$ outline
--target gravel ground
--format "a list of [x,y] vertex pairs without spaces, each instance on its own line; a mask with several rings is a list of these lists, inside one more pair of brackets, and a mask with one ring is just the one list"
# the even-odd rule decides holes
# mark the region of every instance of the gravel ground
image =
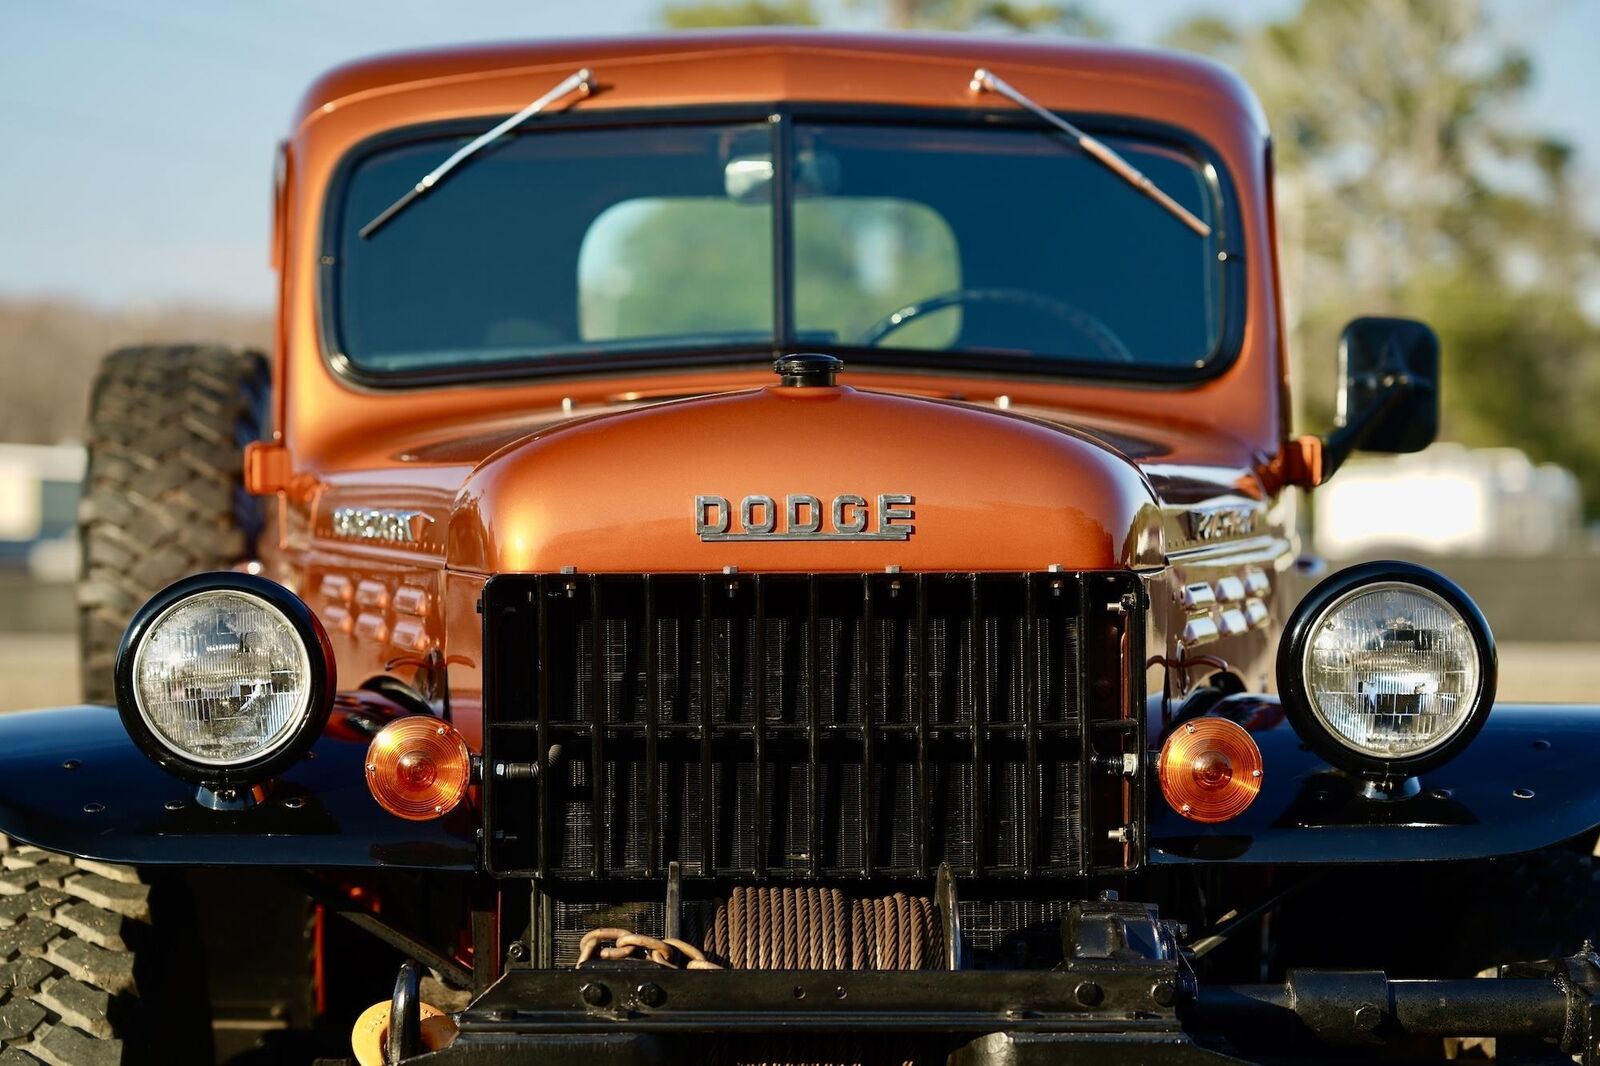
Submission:
[[[1600,643],[1511,643],[1500,645],[1500,699],[1504,701],[1535,702],[1600,702]],[[22,634],[0,633],[0,711],[67,704],[77,700],[77,670],[74,638],[64,634]]]

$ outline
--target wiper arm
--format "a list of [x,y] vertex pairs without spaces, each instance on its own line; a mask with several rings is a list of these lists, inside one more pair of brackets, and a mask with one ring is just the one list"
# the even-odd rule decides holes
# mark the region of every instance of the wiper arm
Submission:
[[1205,238],[1211,234],[1211,227],[1160,189],[1145,175],[1113,149],[1037,103],[985,68],[979,68],[973,73],[969,90],[974,93],[994,92],[1007,98],[1070,136],[1081,149],[1154,200],[1198,235]]
[[521,110],[468,143],[423,177],[416,185],[359,230],[359,236],[364,240],[418,198],[429,191],[461,163],[503,135],[519,126],[531,117],[574,92],[587,96],[596,88],[592,73],[587,67],[575,72]]

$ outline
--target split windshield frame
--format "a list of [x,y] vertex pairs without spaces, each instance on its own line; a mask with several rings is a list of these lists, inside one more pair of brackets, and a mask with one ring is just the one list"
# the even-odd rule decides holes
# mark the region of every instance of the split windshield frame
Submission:
[[[496,124],[496,118],[426,122],[382,131],[351,146],[335,166],[325,191],[320,235],[315,313],[323,358],[338,377],[359,387],[386,390],[480,383],[544,381],[662,371],[711,370],[727,367],[770,367],[773,359],[807,347],[795,339],[792,284],[794,128],[807,123],[1052,130],[1051,125],[1006,101],[996,107],[938,108],[892,105],[786,102],[779,104],[695,105],[669,108],[565,109],[549,112],[505,135],[505,139],[561,129],[595,129],[764,122],[773,130],[773,298],[776,344],[743,344],[634,353],[576,352],[466,367],[456,366],[395,373],[361,367],[345,355],[338,324],[340,252],[347,225],[347,195],[353,171],[367,156],[408,143],[479,135]],[[1155,120],[1090,113],[1061,113],[1075,125],[1102,136],[1139,138],[1182,151],[1195,161],[1209,195],[1218,262],[1213,266],[1220,325],[1212,350],[1195,365],[1168,367],[1103,363],[972,349],[955,352],[844,345],[827,346],[853,368],[888,372],[1007,379],[1102,382],[1141,387],[1187,387],[1216,377],[1236,360],[1243,342],[1246,302],[1241,209],[1234,180],[1217,150],[1191,130]]]

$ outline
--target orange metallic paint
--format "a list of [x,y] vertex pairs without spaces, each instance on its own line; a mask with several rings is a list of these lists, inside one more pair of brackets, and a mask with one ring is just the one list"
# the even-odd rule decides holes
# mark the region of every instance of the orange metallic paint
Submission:
[[[658,405],[551,429],[501,452],[468,478],[451,521],[447,557],[452,568],[488,573],[553,571],[569,564],[585,571],[716,571],[728,566],[765,571],[865,571],[896,564],[907,570],[1041,570],[1054,563],[1072,570],[1118,567],[1134,513],[1155,501],[1136,469],[1075,435],[963,406],[837,388],[769,388]],[[845,493],[871,498],[880,493],[910,494],[914,532],[906,541],[705,542],[695,533],[693,500],[704,493],[726,497],[736,509],[742,497],[759,493],[780,502],[789,494],[806,494],[827,502]]]
[[[1199,59],[1078,42],[977,37],[743,31],[477,47],[388,57],[345,66],[319,79],[302,101],[284,151],[275,240],[281,273],[274,416],[278,454],[260,459],[263,487],[279,490],[278,540],[263,549],[267,572],[302,592],[329,624],[347,684],[390,673],[448,698],[453,721],[474,748],[480,746],[481,622],[474,609],[486,575],[512,569],[699,570],[1012,569],[1117,565],[1135,513],[1158,504],[1170,515],[1220,499],[1260,508],[1258,536],[1187,551],[1155,579],[1150,654],[1171,656],[1183,618],[1173,599],[1184,583],[1262,567],[1277,578],[1290,563],[1290,510],[1282,505],[1288,413],[1264,116],[1247,87],[1223,68]],[[998,106],[966,91],[973,68],[986,65],[1050,108],[1152,119],[1190,130],[1218,152],[1239,200],[1247,316],[1238,357],[1212,380],[1168,388],[848,367],[843,389],[774,389],[767,366],[605,374],[490,385],[394,390],[362,389],[332,371],[322,348],[318,301],[320,239],[326,188],[337,162],[358,143],[387,129],[435,120],[508,115],[583,65],[595,69],[601,90],[573,106],[587,110],[743,102],[826,101],[940,108]],[[693,496],[902,493],[913,494],[916,532],[905,542],[704,544],[693,531]],[[431,518],[418,544],[402,547],[340,540],[331,534],[331,510],[341,506],[421,510]],[[1253,687],[1264,679],[1277,624],[1216,645]],[[383,608],[358,606],[352,594],[364,581],[384,584],[390,598]]]
[[[1052,406],[1168,420],[1230,434],[1247,446],[1253,464],[1273,457],[1282,437],[1281,363],[1269,228],[1265,214],[1265,124],[1258,106],[1244,84],[1219,66],[1197,59],[1098,45],[973,37],[750,31],[742,33],[543,43],[429,53],[367,61],[328,74],[308,92],[289,146],[296,188],[289,192],[285,340],[281,360],[287,400],[281,429],[297,467],[320,474],[370,461],[373,436],[399,427],[554,407],[564,398],[591,402],[630,390],[697,392],[767,383],[767,371],[685,371],[431,390],[362,390],[327,370],[318,325],[317,286],[323,194],[336,163],[357,143],[385,129],[447,118],[508,115],[581,64],[595,68],[602,90],[574,105],[588,110],[753,101],[843,101],[950,108],[993,105],[971,97],[966,87],[975,65],[990,66],[1046,105],[1067,110],[1130,115],[1188,128],[1213,146],[1230,172],[1241,201],[1248,313],[1241,355],[1227,371],[1199,388],[1131,389],[1115,385],[954,377],[937,379],[938,386],[974,399],[1002,395]],[[929,377],[901,372],[871,376],[858,366],[852,384],[886,388],[928,388]]]

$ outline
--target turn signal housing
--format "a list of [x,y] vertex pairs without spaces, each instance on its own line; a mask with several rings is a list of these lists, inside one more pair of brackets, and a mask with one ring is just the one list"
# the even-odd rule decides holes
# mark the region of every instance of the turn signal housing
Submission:
[[1248,731],[1230,720],[1214,717],[1196,718],[1178,727],[1163,744],[1157,772],[1162,793],[1171,807],[1185,818],[1202,823],[1224,822],[1243,813],[1257,797],[1264,773],[1261,752]]
[[411,820],[427,820],[444,816],[461,803],[471,785],[472,754],[462,735],[448,724],[425,714],[397,719],[387,725],[372,739],[366,759],[365,774],[370,791],[381,807],[400,818]]

